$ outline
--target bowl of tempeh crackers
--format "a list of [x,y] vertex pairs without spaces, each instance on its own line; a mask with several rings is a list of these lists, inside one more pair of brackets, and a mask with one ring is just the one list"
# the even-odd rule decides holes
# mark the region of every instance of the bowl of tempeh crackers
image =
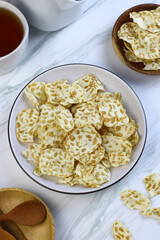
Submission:
[[122,62],[127,66],[133,70],[144,74],[153,75],[159,75],[160,73],[160,29],[160,5],[156,4],[140,4],[129,9],[122,13],[115,23],[113,28],[112,35],[112,41],[114,49],[117,55]]
[[81,64],[69,64],[56,67],[46,71],[31,80],[21,91],[14,102],[10,113],[8,129],[9,141],[12,152],[16,160],[24,172],[34,181],[47,188],[58,192],[76,194],[88,193],[98,191],[111,186],[119,181],[130,172],[138,161],[143,151],[145,144],[147,132],[146,127],[146,117],[141,103],[134,91],[119,77],[107,70],[93,65]]

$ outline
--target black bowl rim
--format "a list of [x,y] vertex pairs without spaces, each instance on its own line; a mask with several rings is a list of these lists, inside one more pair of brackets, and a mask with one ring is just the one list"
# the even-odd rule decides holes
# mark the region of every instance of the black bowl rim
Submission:
[[[36,76],[24,86],[17,96],[11,108],[8,121],[8,135],[9,145],[11,149],[13,155],[15,159],[20,167],[25,173],[28,177],[29,177],[35,182],[41,186],[46,188],[46,189],[54,191],[60,193],[72,195],[79,195],[93,193],[100,191],[101,191],[110,187],[122,180],[124,177],[128,175],[135,166],[139,160],[142,154],[146,143],[147,135],[147,121],[145,112],[142,104],[139,98],[135,92],[130,86],[129,84],[116,74],[106,68],[91,64],[77,63],[73,63],[71,64],[65,64],[56,66],[46,70]],[[49,71],[54,69],[63,67],[68,66],[76,66],[76,65],[96,67],[97,68],[102,69],[111,73],[119,78],[130,88],[137,98],[141,106],[144,116],[146,131],[146,133],[142,149],[135,163],[129,171],[124,175],[116,181],[108,186],[88,192],[70,192],[72,193],[53,189],[53,188],[48,187],[34,179],[31,175],[29,175],[26,171],[21,165],[15,155],[14,150],[12,147],[10,136],[10,130],[9,132],[10,126],[10,121],[13,109],[16,102],[22,92],[27,86],[29,84],[33,81],[38,77],[43,74]]]

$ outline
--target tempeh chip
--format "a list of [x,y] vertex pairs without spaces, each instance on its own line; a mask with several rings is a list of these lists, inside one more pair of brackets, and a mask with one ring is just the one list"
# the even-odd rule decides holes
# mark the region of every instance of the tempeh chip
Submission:
[[160,174],[158,173],[152,173],[150,174],[146,177],[143,179],[143,181],[147,190],[148,191],[150,196],[153,197],[160,194]]
[[116,220],[113,225],[112,230],[114,236],[116,240],[133,240],[132,234],[130,232],[119,220]]
[[101,146],[99,146],[99,147],[94,150],[94,151],[87,155],[82,158],[79,158],[79,161],[84,164],[89,165],[95,165],[99,163],[103,158],[104,157],[105,149]]
[[152,33],[158,32],[160,29],[156,24],[155,18],[152,12],[145,10],[147,11],[134,12],[130,13],[130,17],[133,19],[134,23],[137,23],[138,24],[140,28],[144,29]]
[[136,131],[127,139],[131,144],[133,149],[135,146],[136,146],[139,140],[139,136],[137,131]]
[[99,163],[95,165],[93,170],[92,173],[95,179],[100,185],[104,183],[109,181],[111,177],[111,173],[109,169],[105,167],[104,166],[102,163]]
[[157,219],[160,224],[160,207],[158,208],[154,208],[150,206],[146,207],[148,208],[140,209],[140,213],[144,216],[153,218]]
[[102,118],[106,127],[111,127],[123,125],[128,123],[129,121],[129,119],[126,113],[126,111],[123,107],[121,103],[116,99],[112,97],[108,97],[110,98],[103,99],[99,104],[99,111]]
[[49,149],[45,149],[41,154],[39,160],[39,167],[42,173],[42,174],[46,175],[57,176],[57,177],[70,176],[72,173],[73,168],[74,170],[74,158],[66,152],[66,150],[58,148],[47,148]]
[[47,97],[47,102],[52,104],[56,105],[60,104],[58,95],[59,91],[61,91],[62,88],[69,85],[68,84],[68,83],[66,79],[61,79],[59,80],[58,80],[54,82],[47,83],[45,86],[45,90]]
[[93,126],[97,129],[100,129],[102,126],[103,122],[97,108],[96,107],[93,103],[82,103],[75,106],[77,106],[74,114],[74,118],[75,124],[77,127],[81,127],[85,126],[89,124]]
[[71,104],[76,104],[81,103],[84,99],[84,91],[82,87],[77,84],[73,83],[74,84],[68,85],[63,86],[61,90],[57,92],[57,98],[60,104],[64,106],[69,106]]
[[78,184],[86,186],[86,187],[90,187],[95,188],[95,187],[99,188],[100,186],[98,182],[96,180],[91,172],[92,172],[93,168],[93,166],[87,167],[83,165],[83,164],[79,162],[76,167],[75,172],[76,176],[75,174],[75,181],[73,178],[74,184]]
[[46,148],[47,148],[47,146],[43,144],[37,144],[35,143],[33,144],[28,148],[21,152],[22,156],[26,158],[28,162],[30,162],[36,164],[37,164],[38,160],[39,162],[39,157],[42,151]]
[[121,200],[123,200],[126,206],[131,209],[136,209],[138,210],[146,208],[149,206],[150,206],[150,200],[145,195],[141,193],[136,190],[130,191],[132,190],[126,190],[122,192],[121,191],[120,198],[121,196]]
[[87,155],[94,151],[97,147],[101,145],[102,140],[100,135],[99,134],[94,128],[94,127],[87,125],[87,126],[79,128],[74,129],[67,137],[64,142],[64,144],[66,151],[70,154],[76,159],[78,160],[86,155]]
[[102,84],[97,77],[92,74],[89,74],[85,76],[73,82],[75,83],[72,84],[77,84],[79,85],[83,88],[84,92],[84,100],[82,101],[87,102],[92,99],[96,96],[98,91],[101,90],[103,91],[104,89]]
[[111,135],[102,135],[102,145],[105,149],[107,153],[110,152],[125,152],[128,157],[130,157],[132,150],[132,146],[130,142],[126,139],[124,138]]
[[109,152],[108,155],[108,159],[110,163],[111,166],[113,167],[117,167],[125,165],[130,161],[130,159],[127,155],[126,152]]
[[45,91],[45,83],[43,82],[32,82],[34,83],[30,83],[26,88],[25,93],[27,97],[34,106],[35,107],[37,108],[35,109],[39,109],[39,108],[42,104],[46,103],[47,99]]
[[35,109],[24,109],[17,115],[16,120],[16,133],[17,139],[21,142],[33,142],[33,138],[36,137],[37,137],[37,124],[39,120],[39,112]]
[[129,119],[129,122],[127,124],[119,126],[111,127],[108,128],[108,131],[112,133],[116,136],[121,137],[123,137],[127,139],[128,138],[135,132],[136,128],[135,121],[131,119]]
[[74,127],[74,121],[72,115],[68,109],[63,109],[60,111],[61,112],[57,114],[56,119],[56,120],[62,129],[63,129],[67,132],[71,131]]

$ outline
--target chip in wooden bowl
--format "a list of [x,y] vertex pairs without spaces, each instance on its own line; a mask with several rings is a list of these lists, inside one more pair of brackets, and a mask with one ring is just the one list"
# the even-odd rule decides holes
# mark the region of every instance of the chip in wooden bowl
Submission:
[[[127,66],[133,70],[144,74],[153,75],[160,75],[159,52],[159,45],[158,47],[160,36],[159,14],[160,12],[158,4],[142,4],[133,7],[127,10],[119,17],[114,25],[112,33],[112,41],[114,49],[117,55],[122,62]],[[147,41],[147,48],[138,47],[144,45],[141,40],[145,38]],[[147,51],[150,49],[154,51],[157,50],[154,54],[150,54],[152,53]],[[141,39],[140,35],[143,35]],[[147,61],[143,58],[147,58]],[[156,11],[157,7],[159,9]],[[153,37],[156,36],[156,39]]]

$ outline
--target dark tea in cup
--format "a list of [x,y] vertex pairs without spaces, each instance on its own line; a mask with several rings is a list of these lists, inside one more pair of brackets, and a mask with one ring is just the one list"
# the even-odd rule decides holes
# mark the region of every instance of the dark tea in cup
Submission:
[[10,53],[16,49],[18,47],[22,40],[24,35],[24,31],[23,26],[20,20],[14,13],[7,9],[3,8],[0,7],[0,57],[2,57]]

